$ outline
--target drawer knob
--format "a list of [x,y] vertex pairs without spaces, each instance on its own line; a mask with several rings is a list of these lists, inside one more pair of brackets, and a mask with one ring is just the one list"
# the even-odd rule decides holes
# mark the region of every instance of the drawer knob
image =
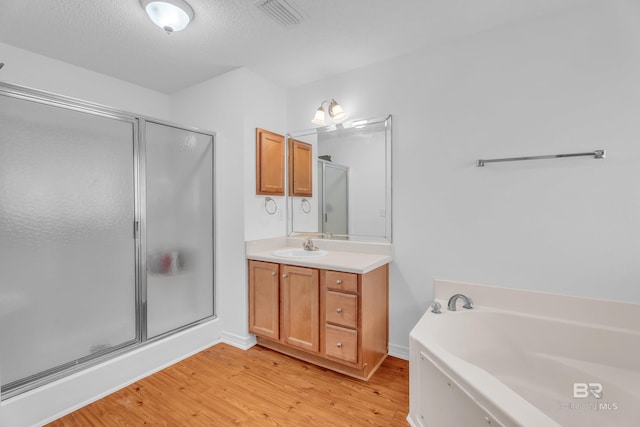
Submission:
[[337,308],[336,311],[338,313],[342,313],[343,311],[343,309],[341,308]]
[[272,277],[273,276],[276,276],[277,273],[275,272],[271,272]]
[[342,284],[342,280],[338,279],[336,280],[336,284]]
[[288,276],[288,274],[283,274],[282,276],[283,278],[287,278]]
[[336,347],[341,348],[342,348],[343,344],[341,342],[337,342],[339,343],[336,343]]

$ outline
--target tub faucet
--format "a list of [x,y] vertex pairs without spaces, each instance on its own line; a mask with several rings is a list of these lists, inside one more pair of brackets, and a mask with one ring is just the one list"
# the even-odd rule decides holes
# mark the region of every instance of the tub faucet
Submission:
[[455,294],[449,299],[448,304],[448,310],[452,311],[456,311],[456,303],[458,299],[462,299],[464,303],[463,308],[468,309],[473,309],[472,305],[473,301],[469,298],[462,294]]
[[308,236],[306,236],[305,240],[302,245],[304,250],[309,251],[318,251],[319,249],[314,243],[310,237]]

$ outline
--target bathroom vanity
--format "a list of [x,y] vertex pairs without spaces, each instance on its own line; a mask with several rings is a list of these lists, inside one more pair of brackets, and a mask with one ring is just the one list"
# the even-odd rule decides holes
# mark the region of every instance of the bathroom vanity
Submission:
[[[377,245],[367,253],[347,251],[348,245],[331,242],[334,246],[328,249],[323,257],[277,257],[278,250],[247,251],[249,275],[249,330],[256,335],[258,344],[286,354],[362,380],[368,380],[388,354],[388,263],[392,260],[384,245]],[[287,239],[290,244],[301,239]],[[363,249],[361,244],[352,249]]]
[[[389,265],[391,258],[391,115],[287,133],[288,158],[287,235],[293,237],[279,237],[245,242],[248,263],[249,313],[249,331],[255,335],[258,344],[306,361],[367,381],[385,359],[388,352],[388,309]],[[300,237],[323,236],[315,241],[320,250],[314,251],[313,243]]]

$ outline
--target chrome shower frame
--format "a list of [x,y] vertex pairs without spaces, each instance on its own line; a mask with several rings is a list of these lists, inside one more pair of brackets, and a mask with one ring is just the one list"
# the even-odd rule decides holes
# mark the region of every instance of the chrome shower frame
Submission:
[[[4,96],[103,117],[133,124],[133,139],[134,217],[132,232],[135,243],[135,339],[105,349],[13,382],[5,385],[0,391],[0,400],[5,400],[112,359],[149,344],[197,325],[208,322],[216,318],[216,250],[215,246],[216,226],[216,166],[216,132],[181,125],[108,107],[103,105],[0,81],[0,96]],[[212,315],[179,327],[148,339],[147,334],[147,284],[146,275],[147,267],[146,228],[146,194],[145,131],[147,122],[155,123],[183,130],[211,136],[212,146],[212,234],[211,239],[213,258],[212,286],[213,290]]]

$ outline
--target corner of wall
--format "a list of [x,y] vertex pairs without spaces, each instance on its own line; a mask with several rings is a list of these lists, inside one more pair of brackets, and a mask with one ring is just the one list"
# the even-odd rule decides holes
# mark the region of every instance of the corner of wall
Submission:
[[96,103],[116,109],[165,120],[169,119],[169,96],[163,93],[146,88],[93,71],[54,59],[0,42],[0,47],[5,65],[0,72],[1,81]]
[[251,334],[245,335],[247,336],[242,336],[228,332],[223,332],[221,339],[222,342],[243,350],[247,350],[257,344],[257,341],[255,336]]

